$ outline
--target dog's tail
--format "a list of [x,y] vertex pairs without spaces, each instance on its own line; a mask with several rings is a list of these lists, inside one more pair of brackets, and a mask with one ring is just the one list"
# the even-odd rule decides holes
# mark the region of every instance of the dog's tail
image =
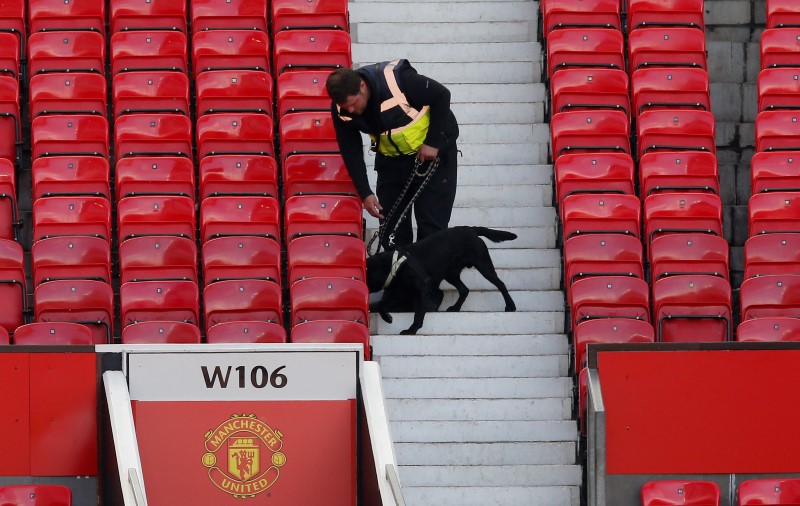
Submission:
[[516,234],[510,232],[499,230],[482,227],[472,227],[478,235],[486,238],[493,242],[502,242],[512,240],[517,238]]

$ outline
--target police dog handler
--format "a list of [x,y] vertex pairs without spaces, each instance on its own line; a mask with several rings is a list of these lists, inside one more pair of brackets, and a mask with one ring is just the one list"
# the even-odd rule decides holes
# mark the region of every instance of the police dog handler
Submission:
[[[450,92],[445,86],[417,72],[406,59],[368,65],[355,70],[343,68],[331,72],[325,84],[332,101],[332,114],[339,147],[348,172],[368,213],[381,220],[382,228],[381,246],[387,249],[412,243],[413,238],[410,211],[397,223],[411,198],[417,226],[417,240],[448,227],[455,198],[457,182],[457,148],[458,124],[450,108]],[[368,180],[360,131],[371,136],[377,174],[376,192],[372,191]],[[435,170],[427,181],[423,175],[412,176],[413,172],[421,175],[432,166]],[[404,199],[395,206],[402,193]],[[423,191],[418,191],[425,180]]]

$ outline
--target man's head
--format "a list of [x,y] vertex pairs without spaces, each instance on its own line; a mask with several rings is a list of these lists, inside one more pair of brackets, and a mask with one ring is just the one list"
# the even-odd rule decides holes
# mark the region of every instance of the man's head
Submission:
[[365,110],[369,97],[369,89],[359,73],[349,68],[341,68],[332,72],[328,77],[326,83],[326,90],[331,98],[341,109],[354,116],[361,115]]

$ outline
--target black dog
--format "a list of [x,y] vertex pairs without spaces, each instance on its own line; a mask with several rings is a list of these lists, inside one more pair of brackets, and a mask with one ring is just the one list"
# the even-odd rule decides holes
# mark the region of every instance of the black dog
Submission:
[[463,226],[444,230],[403,248],[382,252],[367,258],[367,283],[370,293],[384,290],[383,298],[377,303],[376,309],[387,324],[393,321],[388,309],[395,302],[413,299],[414,323],[400,334],[415,334],[422,326],[425,313],[428,306],[431,289],[437,288],[443,279],[458,289],[458,300],[446,311],[459,311],[470,291],[460,278],[460,272],[467,267],[474,267],[501,292],[505,302],[505,311],[515,311],[516,307],[505,285],[498,277],[486,245],[479,236],[485,237],[494,242],[513,240],[517,237],[514,233],[481,227],[467,227]]

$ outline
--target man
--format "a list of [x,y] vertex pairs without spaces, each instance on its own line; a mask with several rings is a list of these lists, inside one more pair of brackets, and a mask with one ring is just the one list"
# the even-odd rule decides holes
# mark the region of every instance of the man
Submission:
[[[417,224],[417,240],[448,227],[455,198],[457,179],[457,148],[458,124],[450,108],[450,91],[441,84],[416,72],[406,59],[369,65],[355,70],[343,68],[332,72],[325,83],[332,102],[332,114],[339,147],[346,166],[367,212],[380,220],[386,231],[380,242],[385,249],[414,242],[409,212],[398,225],[397,221],[425,177],[415,176],[403,199],[387,222],[387,217],[410,180],[417,164],[424,163],[417,171],[422,173],[437,156],[440,164],[412,206]],[[372,191],[367,176],[360,131],[369,134],[372,140],[372,149],[376,152],[375,167],[377,174],[376,192]],[[390,245],[390,234],[394,235],[394,242]]]

